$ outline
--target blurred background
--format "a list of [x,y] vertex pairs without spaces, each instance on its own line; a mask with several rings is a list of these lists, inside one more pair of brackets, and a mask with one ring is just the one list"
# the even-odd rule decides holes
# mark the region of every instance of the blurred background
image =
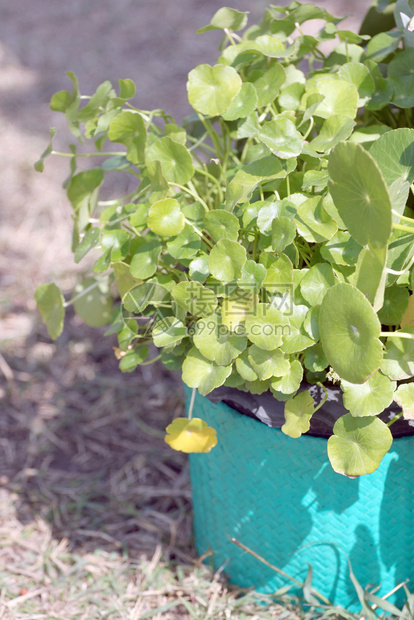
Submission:
[[[49,127],[58,127],[54,148],[62,151],[71,140],[63,115],[48,110],[51,95],[72,86],[64,73],[69,70],[77,74],[82,94],[92,94],[98,85],[109,78],[116,86],[118,78],[131,78],[138,86],[134,104],[141,109],[163,108],[179,121],[191,111],[186,98],[187,73],[199,63],[214,64],[221,35],[214,32],[196,35],[197,29],[208,24],[214,13],[223,5],[222,0],[76,0],[64,3],[53,0],[0,0],[0,544],[0,566],[14,567],[15,572],[0,572],[11,596],[26,597],[15,563],[28,561],[22,540],[31,540],[32,548],[46,548],[54,539],[72,552],[94,553],[98,546],[103,552],[150,558],[158,547],[163,558],[189,561],[195,556],[191,546],[190,491],[185,456],[171,452],[163,443],[163,429],[168,421],[183,412],[183,398],[179,379],[157,366],[142,367],[131,375],[121,375],[112,351],[113,341],[101,337],[102,331],[88,328],[69,312],[63,335],[54,344],[49,338],[36,312],[33,296],[36,285],[53,280],[65,290],[70,291],[83,267],[74,265],[70,249],[71,227],[70,206],[61,187],[68,171],[68,160],[49,157],[42,175],[32,167],[48,143]],[[366,0],[319,0],[319,5],[338,15],[350,14],[345,26],[355,29],[370,3]],[[250,13],[249,24],[260,18],[268,0],[235,0],[230,6]],[[33,572],[42,587],[44,574]]]

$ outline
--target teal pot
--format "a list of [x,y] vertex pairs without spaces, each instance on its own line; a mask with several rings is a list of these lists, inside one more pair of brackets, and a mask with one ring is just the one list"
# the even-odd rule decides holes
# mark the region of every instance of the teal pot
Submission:
[[[354,612],[361,608],[350,577],[348,559],[361,586],[380,586],[376,594],[382,597],[408,578],[414,584],[414,531],[413,526],[414,504],[413,482],[414,464],[414,437],[400,436],[395,439],[391,450],[374,473],[352,480],[334,472],[328,460],[326,437],[306,435],[297,440],[284,435],[281,431],[249,416],[257,415],[273,426],[278,426],[283,405],[271,397],[276,413],[269,413],[269,401],[262,406],[259,398],[232,390],[236,398],[229,397],[229,391],[218,392],[215,403],[197,393],[193,413],[193,417],[200,417],[217,430],[218,444],[208,454],[190,454],[190,465],[194,512],[195,546],[200,555],[212,552],[208,559],[216,570],[221,568],[231,583],[243,587],[255,587],[259,592],[272,593],[292,582],[232,543],[234,538],[295,579],[304,581],[309,565],[313,568],[313,587],[334,603]],[[319,416],[322,426],[316,429],[322,434],[329,435],[323,427],[323,420],[336,418],[343,409],[338,394],[331,395]],[[245,409],[245,396],[256,404],[246,416],[220,400],[226,400],[241,410]],[[395,422],[396,436],[414,432],[414,428]],[[388,599],[400,606],[405,598],[403,588]]]

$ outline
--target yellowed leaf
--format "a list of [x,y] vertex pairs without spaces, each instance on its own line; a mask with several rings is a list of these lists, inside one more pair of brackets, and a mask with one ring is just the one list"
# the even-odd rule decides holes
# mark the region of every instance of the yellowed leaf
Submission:
[[209,452],[217,443],[217,437],[216,430],[208,426],[206,422],[198,418],[193,418],[189,420],[186,418],[176,418],[166,429],[166,434],[165,441],[169,446],[175,450],[187,453],[194,453]]
[[409,301],[408,306],[402,318],[401,322],[401,326],[402,328],[407,327],[414,327],[414,295],[409,296]]

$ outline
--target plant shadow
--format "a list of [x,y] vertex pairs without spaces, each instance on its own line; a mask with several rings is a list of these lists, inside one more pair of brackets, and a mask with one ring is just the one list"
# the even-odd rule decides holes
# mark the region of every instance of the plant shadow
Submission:
[[164,427],[174,416],[182,414],[183,399],[180,381],[157,363],[139,369],[131,374],[122,374],[110,347],[116,343],[102,336],[102,332],[81,325],[72,314],[59,341],[51,344],[42,325],[35,325],[25,342],[12,348],[6,346],[1,357],[0,389],[1,403],[0,430],[0,484],[14,494],[18,519],[24,523],[40,518],[49,523],[54,537],[67,539],[72,550],[88,551],[97,547],[130,555],[152,554],[157,545],[162,544],[167,559],[183,558],[192,553],[191,508],[187,461],[183,454],[172,451],[163,441]]

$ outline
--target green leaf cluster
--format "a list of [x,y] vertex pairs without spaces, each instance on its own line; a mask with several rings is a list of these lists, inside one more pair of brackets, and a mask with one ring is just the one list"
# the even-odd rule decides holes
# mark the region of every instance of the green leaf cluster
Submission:
[[[140,364],[147,364],[151,343],[157,347],[167,368],[181,368],[184,383],[205,395],[223,384],[258,394],[270,390],[276,399],[286,402],[284,432],[295,438],[306,432],[315,409],[311,397],[300,390],[303,379],[314,385],[339,380],[349,414],[339,420],[327,448],[334,470],[355,477],[375,470],[393,441],[388,426],[378,417],[395,399],[406,417],[413,417],[414,339],[413,287],[414,283],[414,112],[414,50],[412,6],[405,2],[404,20],[399,4],[376,3],[360,34],[341,29],[341,20],[315,5],[295,2],[283,7],[270,5],[259,24],[249,25],[247,14],[225,6],[200,33],[221,29],[224,38],[215,65],[201,64],[188,74],[187,93],[194,113],[179,124],[164,110],[145,111],[135,105],[135,86],[131,80],[120,80],[117,89],[105,81],[91,96],[81,96],[75,75],[69,74],[73,89],[52,96],[51,109],[65,114],[70,129],[83,148],[70,148],[70,175],[64,186],[74,214],[73,249],[76,263],[92,257],[91,272],[67,302],[54,284],[40,286],[36,294],[37,305],[53,339],[61,334],[65,307],[69,304],[91,326],[109,325],[107,333],[117,335],[121,371],[131,372]],[[117,176],[129,179],[127,192],[108,199],[108,189]],[[302,26],[314,18],[323,22],[318,36],[304,35]],[[50,143],[35,166],[40,172],[53,149],[54,130],[50,133]],[[329,55],[320,46],[326,41],[335,42]],[[77,165],[89,156],[91,166]]]

